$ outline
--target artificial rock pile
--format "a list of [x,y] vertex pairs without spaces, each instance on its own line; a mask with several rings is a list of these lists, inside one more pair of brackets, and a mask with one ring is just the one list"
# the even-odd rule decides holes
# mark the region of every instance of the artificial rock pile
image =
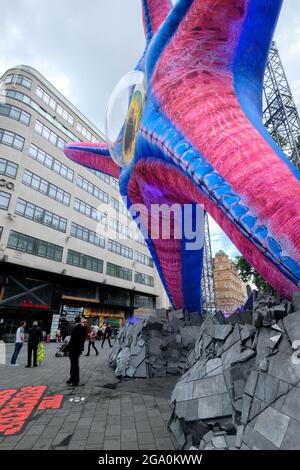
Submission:
[[206,316],[203,320],[194,349],[187,356],[187,370],[176,385],[171,400],[173,412],[169,425],[180,449],[249,449],[253,450],[300,449],[300,294],[295,294],[292,304],[286,301],[280,304],[275,296],[260,296],[256,301],[253,312],[243,312],[226,319],[219,314],[213,318]]
[[169,375],[181,375],[185,369],[187,360],[188,353],[193,349],[196,340],[200,333],[202,320],[198,313],[192,314],[184,314],[182,310],[174,311],[167,313],[166,310],[158,310],[155,317],[150,317],[138,320],[133,324],[126,324],[120,332],[119,336],[113,347],[109,360],[110,364],[115,370],[116,376],[121,377],[140,378],[163,377]]

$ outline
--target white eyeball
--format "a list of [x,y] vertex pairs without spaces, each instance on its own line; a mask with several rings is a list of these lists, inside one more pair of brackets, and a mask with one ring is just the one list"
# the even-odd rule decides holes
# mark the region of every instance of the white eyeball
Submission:
[[132,161],[134,157],[136,141],[140,122],[143,113],[146,100],[146,95],[145,76],[143,72],[137,71],[133,71],[128,73],[123,77],[115,88],[109,100],[106,115],[106,137],[111,157],[119,167],[127,167]]

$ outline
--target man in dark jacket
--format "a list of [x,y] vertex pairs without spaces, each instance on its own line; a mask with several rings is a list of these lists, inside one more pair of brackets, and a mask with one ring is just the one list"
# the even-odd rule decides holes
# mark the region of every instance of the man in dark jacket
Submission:
[[79,385],[79,357],[84,350],[84,346],[87,332],[85,327],[81,323],[81,317],[77,316],[75,319],[76,324],[73,329],[71,333],[71,337],[68,346],[69,355],[70,363],[70,377],[67,383],[68,385],[77,386]]
[[28,356],[26,368],[31,368],[32,354],[33,352],[33,367],[37,367],[37,354],[38,344],[43,341],[43,337],[41,328],[38,326],[38,322],[35,321],[29,331],[28,346]]
[[103,348],[103,346],[106,340],[108,340],[109,346],[112,347],[111,343],[112,331],[111,326],[108,324],[105,330],[104,335],[104,336],[101,347]]

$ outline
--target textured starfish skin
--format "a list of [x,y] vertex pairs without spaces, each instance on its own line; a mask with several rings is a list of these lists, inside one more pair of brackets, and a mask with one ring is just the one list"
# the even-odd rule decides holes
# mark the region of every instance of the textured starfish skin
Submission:
[[120,169],[113,161],[110,157],[109,149],[106,143],[92,143],[82,143],[70,144],[66,147],[65,152],[68,157],[72,160],[76,162],[80,162],[80,164],[89,168],[101,171],[114,177],[119,179],[120,173]]
[[[166,1],[142,1],[147,42],[146,51],[137,68],[145,70],[148,88],[147,104],[140,125],[134,161],[130,167],[122,170],[120,180],[121,194],[128,197],[128,205],[142,203],[149,207],[154,203],[201,203],[247,259],[274,288],[289,298],[299,289],[300,273],[300,175],[272,140],[263,127],[261,115],[261,101],[264,71],[270,45],[283,0],[180,0],[170,12]],[[189,310],[198,310],[201,302],[200,285],[202,266],[202,249],[189,254],[179,240],[149,239],[147,243],[172,303],[176,308],[185,307]],[[66,154],[80,163],[87,164],[87,147],[84,162],[80,147],[73,146],[66,149]],[[100,147],[97,168],[112,174],[106,162],[108,152]],[[141,213],[140,219],[146,227],[146,216]],[[95,158],[88,166],[96,166]]]

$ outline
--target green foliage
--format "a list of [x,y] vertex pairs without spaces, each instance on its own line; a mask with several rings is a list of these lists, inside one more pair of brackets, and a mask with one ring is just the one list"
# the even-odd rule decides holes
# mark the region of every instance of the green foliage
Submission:
[[242,280],[246,283],[250,284],[254,284],[257,290],[261,292],[268,293],[274,293],[274,289],[268,284],[245,258],[241,256],[236,256],[236,265]]

